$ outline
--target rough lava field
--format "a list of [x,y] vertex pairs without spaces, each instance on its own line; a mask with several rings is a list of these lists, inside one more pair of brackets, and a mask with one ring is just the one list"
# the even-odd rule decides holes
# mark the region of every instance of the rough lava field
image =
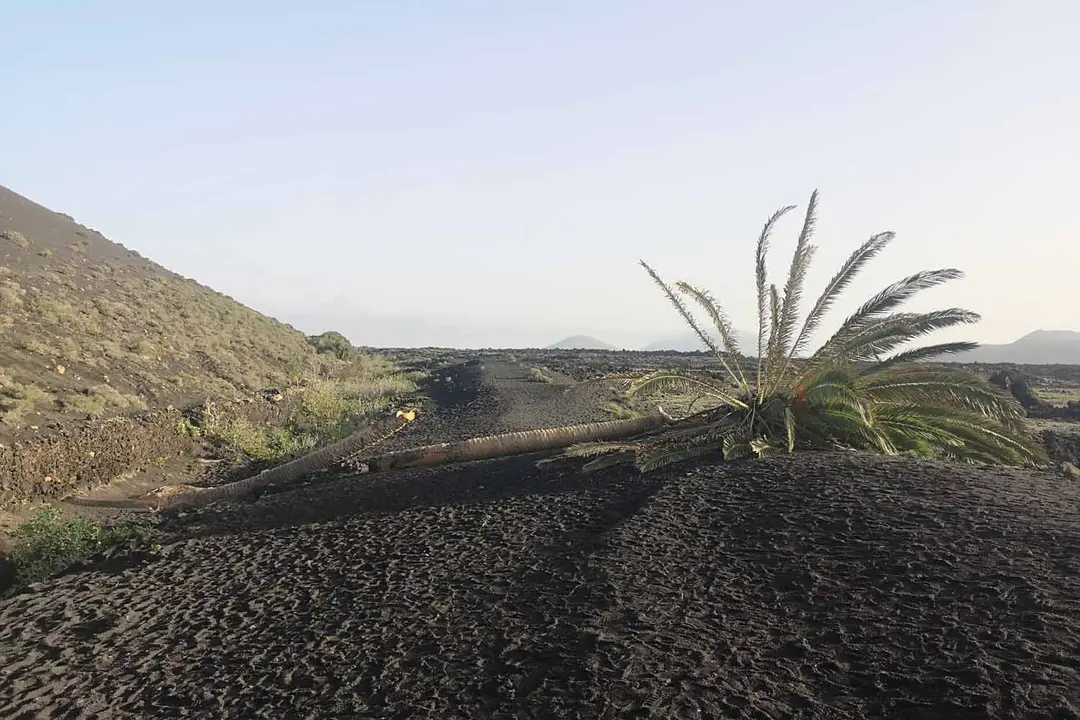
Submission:
[[[1051,472],[993,470],[837,453],[717,466],[701,463],[643,477],[620,468],[582,476],[572,465],[535,466],[536,456],[378,475],[331,474],[267,492],[254,503],[213,506],[160,520],[169,540],[160,555],[116,554],[0,601],[0,717],[9,718],[789,718],[1080,718],[1080,482]],[[591,389],[529,379],[529,365],[491,356],[441,367],[427,389],[438,406],[392,442],[400,447],[493,432],[603,419]]]

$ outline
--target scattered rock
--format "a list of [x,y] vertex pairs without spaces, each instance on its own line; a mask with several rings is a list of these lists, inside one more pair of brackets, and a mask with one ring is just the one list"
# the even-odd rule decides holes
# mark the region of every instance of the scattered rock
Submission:
[[1050,430],[1043,430],[1038,436],[1046,448],[1050,460],[1054,463],[1068,463],[1080,467],[1080,433],[1069,433]]

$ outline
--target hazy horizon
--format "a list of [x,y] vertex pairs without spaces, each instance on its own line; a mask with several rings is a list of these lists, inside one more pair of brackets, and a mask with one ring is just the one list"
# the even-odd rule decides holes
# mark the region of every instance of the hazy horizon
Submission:
[[824,333],[880,287],[921,268],[959,267],[967,277],[921,296],[912,309],[960,305],[984,315],[982,324],[934,337],[1006,344],[1036,329],[1079,331],[1075,284],[1080,272],[1080,219],[1071,209],[1080,181],[1080,96],[1069,90],[1080,70],[1080,5],[1069,3],[771,3],[391,3],[185,3],[183,11],[110,0],[61,9],[15,0],[0,8],[0,25],[8,30],[0,76],[9,91],[0,146],[0,183],[181,273],[308,332],[337,328],[361,345],[544,346],[578,333],[630,348],[686,331],[637,263],[645,258],[668,280],[686,279],[713,290],[740,329],[755,329],[752,253],[760,225],[780,205],[799,204],[774,236],[770,274],[782,285],[804,205],[814,187],[821,191],[816,257],[803,300],[808,305],[851,250],[876,231],[895,230],[898,236],[837,305]]

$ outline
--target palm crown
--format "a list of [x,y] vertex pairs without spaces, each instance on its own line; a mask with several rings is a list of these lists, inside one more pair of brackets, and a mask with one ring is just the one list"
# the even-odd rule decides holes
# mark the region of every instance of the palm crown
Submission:
[[[926,366],[922,361],[978,347],[973,342],[952,342],[902,349],[907,344],[934,331],[979,321],[979,315],[957,307],[920,313],[897,311],[915,293],[963,276],[956,269],[924,270],[895,282],[867,300],[810,357],[803,357],[811,338],[835,301],[862,269],[895,238],[891,231],[874,235],[852,253],[799,323],[805,275],[817,247],[809,243],[814,230],[818,192],[811,196],[783,290],[767,281],[766,258],[774,225],[795,206],[782,207],[767,220],[757,241],[755,260],[758,320],[757,358],[744,359],[724,308],[706,291],[683,281],[669,286],[645,261],[641,264],[722,367],[722,377],[667,369],[629,380],[626,390],[632,395],[664,389],[684,390],[711,400],[713,407],[680,420],[658,434],[629,443],[585,443],[569,448],[568,455],[596,458],[593,467],[631,459],[643,471],[695,456],[721,453],[725,459],[813,448],[847,448],[974,462],[1016,464],[1033,463],[1045,457],[1023,428],[1023,409],[972,373]],[[691,312],[687,301],[703,310],[717,334],[706,331]]]

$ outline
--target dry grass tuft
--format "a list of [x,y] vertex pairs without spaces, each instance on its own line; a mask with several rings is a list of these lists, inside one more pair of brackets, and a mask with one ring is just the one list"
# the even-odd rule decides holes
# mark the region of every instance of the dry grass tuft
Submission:
[[0,238],[9,242],[21,249],[24,249],[28,247],[32,244],[32,240],[22,233],[14,230],[2,230],[0,233]]

